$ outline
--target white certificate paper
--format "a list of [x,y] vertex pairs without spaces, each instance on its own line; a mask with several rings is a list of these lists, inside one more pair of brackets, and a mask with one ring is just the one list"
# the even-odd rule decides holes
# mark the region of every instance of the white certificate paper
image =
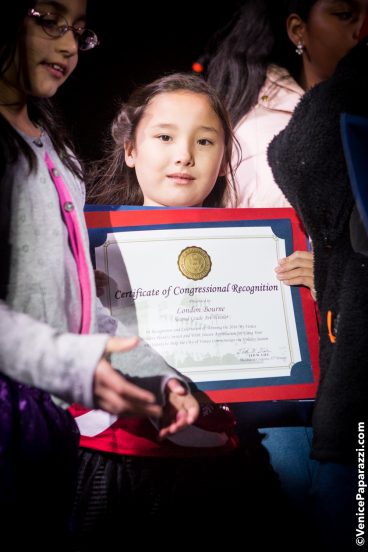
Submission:
[[[270,226],[245,227],[178,228],[145,230],[109,233],[104,244],[95,249],[96,268],[108,274],[109,284],[101,301],[110,309],[112,315],[131,325],[132,333],[137,333],[162,355],[168,363],[196,382],[212,382],[289,376],[293,366],[302,360],[290,287],[277,281],[274,270],[280,258],[286,257],[285,241],[274,234]],[[193,263],[186,269],[187,251],[199,253],[188,259]]]

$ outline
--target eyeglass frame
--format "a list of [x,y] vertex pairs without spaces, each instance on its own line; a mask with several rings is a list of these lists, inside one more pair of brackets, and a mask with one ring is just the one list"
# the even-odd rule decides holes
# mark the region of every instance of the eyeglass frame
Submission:
[[[44,32],[48,37],[56,39],[62,37],[69,31],[72,31],[74,36],[77,41],[79,51],[86,51],[91,50],[99,45],[99,40],[97,35],[92,29],[84,28],[81,30],[76,27],[72,25],[68,25],[66,18],[60,14],[55,12],[48,12],[42,13],[32,8],[28,10],[27,15],[32,18],[36,19]],[[55,35],[50,34],[46,29],[43,24],[43,18],[46,16],[56,16],[61,19],[65,21],[65,25],[58,26],[57,24],[55,27],[59,34]],[[92,47],[82,49],[80,46],[80,39],[85,32],[91,33],[91,37],[95,40]]]

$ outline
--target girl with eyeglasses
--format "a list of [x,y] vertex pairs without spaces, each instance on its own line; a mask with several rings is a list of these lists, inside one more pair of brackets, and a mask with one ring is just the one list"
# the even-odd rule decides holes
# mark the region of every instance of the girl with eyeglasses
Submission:
[[13,519],[19,527],[18,543],[23,539],[43,550],[42,540],[51,535],[57,548],[65,542],[75,479],[78,431],[69,413],[55,405],[48,392],[67,402],[77,402],[91,408],[100,407],[113,414],[132,413],[142,415],[161,416],[162,410],[154,393],[134,385],[111,367],[110,353],[126,352],[135,346],[135,365],[128,361],[128,353],[116,356],[114,363],[122,372],[129,365],[131,373],[138,372],[143,386],[145,378],[167,392],[169,416],[161,433],[171,434],[194,420],[198,413],[198,405],[179,375],[136,338],[112,337],[108,334],[124,335],[124,328],[110,318],[96,302],[94,280],[88,252],[88,239],[83,216],[84,192],[81,169],[49,100],[76,68],[79,52],[94,48],[99,43],[96,34],[86,28],[86,0],[62,0],[55,2],[32,2],[24,0],[7,4],[6,16],[0,19],[0,295],[0,516],[2,523],[2,536],[11,531]]

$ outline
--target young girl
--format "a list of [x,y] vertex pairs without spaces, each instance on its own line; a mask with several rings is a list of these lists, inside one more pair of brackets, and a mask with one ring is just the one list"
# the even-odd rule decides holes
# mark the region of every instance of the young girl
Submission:
[[[120,419],[104,431],[92,437],[82,436],[76,517],[79,550],[84,550],[101,535],[108,535],[113,543],[122,531],[127,534],[136,520],[169,522],[178,519],[201,525],[204,516],[222,527],[240,520],[247,520],[247,532],[259,525],[258,510],[261,498],[259,492],[261,477],[268,488],[267,493],[271,505],[274,481],[256,434],[249,433],[247,455],[240,451],[233,431],[234,421],[226,406],[215,405],[202,393],[202,414],[194,430],[202,429],[201,436],[211,437],[211,447],[202,446],[192,431],[192,446],[183,447],[169,440],[160,441],[153,425],[148,420]],[[111,151],[100,167],[91,195],[100,202],[131,205],[176,207],[195,206],[223,206],[233,192],[231,164],[234,139],[227,113],[212,88],[199,77],[173,73],[137,90],[122,108],[113,122]],[[211,538],[210,531],[202,533],[204,543]],[[229,507],[239,499],[243,502],[241,508]]]
[[[136,345],[136,339],[110,338],[108,334],[116,331],[117,323],[111,320],[104,334],[87,335],[92,332],[103,331],[102,322],[109,320],[97,308],[83,213],[84,194],[79,164],[65,141],[63,132],[48,101],[76,68],[79,52],[94,48],[99,43],[95,33],[86,28],[86,0],[61,0],[53,2],[21,0],[8,4],[0,23],[0,221],[1,266],[0,275],[0,385],[1,399],[0,466],[0,513],[3,537],[15,519],[28,542],[39,542],[40,538],[50,534],[60,545],[64,540],[75,475],[78,431],[68,412],[55,406],[46,390],[66,401],[77,401],[90,407],[96,405],[114,414],[129,413],[158,416],[161,411],[153,394],[134,385],[113,369],[109,360],[110,353],[127,351]],[[142,347],[141,359],[131,368],[142,375],[155,375],[164,384],[168,379],[169,402],[175,402],[176,408],[163,431],[170,432],[194,420],[198,410],[196,402],[178,381],[179,375],[161,361],[154,364],[154,354],[148,370],[141,367],[148,348]]]

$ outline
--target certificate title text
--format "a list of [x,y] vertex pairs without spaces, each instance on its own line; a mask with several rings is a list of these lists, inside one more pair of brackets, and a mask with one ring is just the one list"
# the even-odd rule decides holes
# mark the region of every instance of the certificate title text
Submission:
[[149,297],[162,296],[167,298],[171,295],[186,295],[193,296],[199,294],[217,293],[248,294],[252,295],[256,293],[273,292],[279,292],[279,285],[266,283],[250,284],[242,284],[228,283],[227,285],[221,286],[207,285],[209,286],[192,286],[186,287],[169,285],[167,288],[159,289],[152,288],[150,289],[136,288],[138,289],[122,290],[118,289],[115,293],[115,299],[118,300],[129,298],[136,300],[143,297]]

